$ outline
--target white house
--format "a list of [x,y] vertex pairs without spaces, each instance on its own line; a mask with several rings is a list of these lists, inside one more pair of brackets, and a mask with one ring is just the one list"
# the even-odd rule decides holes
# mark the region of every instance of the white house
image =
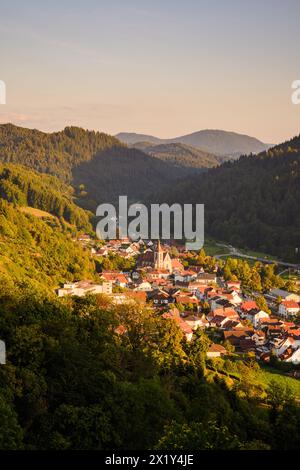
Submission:
[[297,294],[293,293],[283,290],[275,288],[271,290],[269,294],[272,298],[276,299],[279,297],[280,297],[284,300],[291,301],[289,300],[293,300],[297,302],[300,302],[300,296]]
[[228,353],[227,350],[221,345],[212,343],[207,352],[207,357],[210,358],[214,358],[229,354]]
[[250,321],[256,329],[257,327],[258,329],[259,321],[264,318],[269,318],[269,315],[265,312],[262,310],[259,311],[255,310],[249,310],[251,311],[247,312],[246,319]]
[[137,291],[141,291],[145,292],[150,291],[152,290],[152,286],[151,283],[145,280],[140,281],[142,282],[137,283],[137,284],[134,290]]
[[198,329],[199,328],[204,328],[209,326],[209,322],[206,319],[204,315],[201,317],[193,315],[190,315],[184,319],[187,324],[194,330]]
[[299,348],[295,350],[292,350],[289,356],[283,360],[286,362],[290,362],[296,365],[300,363],[300,348]]
[[281,356],[287,349],[292,347],[294,346],[294,342],[293,338],[289,337],[288,337],[279,342],[273,350],[276,355],[277,356]]
[[284,300],[279,306],[279,307],[278,311],[279,315],[286,317],[290,315],[296,315],[299,313],[300,309],[300,303],[295,301],[296,300]]
[[108,295],[112,293],[112,282],[104,282],[101,284],[96,284],[90,281],[80,281],[73,283],[68,283],[64,284],[63,288],[59,288],[57,291],[58,296],[60,297],[69,296],[67,295],[83,297],[88,294],[106,294]]
[[181,273],[176,273],[174,277],[175,283],[177,282],[186,283],[196,279],[197,275],[197,273],[193,271],[184,271]]

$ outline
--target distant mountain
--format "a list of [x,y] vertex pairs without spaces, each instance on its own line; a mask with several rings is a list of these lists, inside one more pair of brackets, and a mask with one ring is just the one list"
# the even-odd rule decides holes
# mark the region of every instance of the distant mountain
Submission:
[[163,143],[167,140],[162,139],[149,135],[134,133],[120,132],[122,133],[117,134],[115,137],[122,142],[123,142],[130,146],[137,143],[138,142],[147,142],[153,145]]
[[132,145],[142,141],[151,143],[155,145],[170,143],[180,143],[201,149],[203,151],[221,156],[236,158],[242,154],[258,153],[263,151],[271,146],[262,142],[255,138],[237,133],[220,130],[202,130],[190,134],[169,139],[160,139],[156,137],[141,134],[127,133],[120,133],[116,135],[119,140],[129,145]]
[[175,165],[190,170],[189,173],[194,173],[194,169],[205,169],[214,167],[220,164],[224,159],[215,155],[187,145],[179,143],[174,143],[154,145],[148,142],[140,142],[133,144],[134,148],[138,148],[148,154],[156,158],[166,161]]
[[291,140],[254,156],[242,156],[239,160],[232,162],[227,162],[218,167],[179,183],[174,187],[155,196],[158,200],[167,202],[196,203],[205,203],[205,232],[217,239],[226,240],[238,247],[246,247],[268,253],[277,255],[281,258],[300,262],[300,135]]
[[180,169],[171,163],[154,158],[137,149],[129,148],[113,137],[99,132],[89,131],[75,127],[67,127],[63,131],[50,134],[34,130],[18,127],[11,124],[0,125],[0,162],[21,164],[38,171],[55,175],[63,181],[74,186],[79,203],[86,208],[93,209],[102,202],[115,202],[119,195],[125,195],[134,200],[144,198],[150,193],[184,176]]

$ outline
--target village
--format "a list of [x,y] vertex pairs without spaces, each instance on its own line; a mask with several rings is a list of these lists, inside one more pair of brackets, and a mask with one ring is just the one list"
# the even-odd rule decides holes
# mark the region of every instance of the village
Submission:
[[[228,281],[218,274],[217,260],[207,271],[200,266],[189,265],[187,253],[184,246],[148,241],[131,242],[129,239],[111,240],[98,247],[90,236],[83,234],[76,241],[85,247],[94,259],[104,259],[114,255],[128,262],[129,269],[116,270],[102,269],[99,275],[99,282],[87,280],[64,284],[57,292],[59,298],[70,295],[83,296],[90,294],[104,294],[110,297],[113,303],[120,304],[135,301],[144,303],[166,319],[173,319],[181,330],[187,342],[191,341],[197,329],[202,329],[213,339],[207,353],[208,358],[227,356],[231,354],[249,355],[267,364],[274,358],[278,361],[295,365],[300,364],[300,294],[276,288],[270,289],[264,296],[268,312],[259,307],[254,295],[244,290],[240,280]],[[122,334],[126,333],[121,327]]]

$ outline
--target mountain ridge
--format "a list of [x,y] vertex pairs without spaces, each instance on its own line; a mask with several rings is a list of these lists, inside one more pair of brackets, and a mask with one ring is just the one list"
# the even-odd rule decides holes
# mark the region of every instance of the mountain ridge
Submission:
[[235,158],[241,154],[250,153],[258,153],[265,150],[270,147],[271,144],[264,143],[257,138],[231,131],[227,131],[216,129],[206,129],[179,136],[173,138],[163,139],[150,135],[133,133],[120,132],[114,136],[118,139],[128,145],[132,145],[140,141],[146,141],[156,145],[160,144],[175,143],[181,143],[195,147],[207,152],[222,156],[231,156]]

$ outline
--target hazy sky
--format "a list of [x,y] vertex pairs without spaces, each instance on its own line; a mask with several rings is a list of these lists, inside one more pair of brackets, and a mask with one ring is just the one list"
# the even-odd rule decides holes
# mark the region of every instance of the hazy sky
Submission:
[[207,128],[217,128],[249,134],[268,142],[278,142],[300,133],[300,107],[291,103],[291,82],[300,78],[300,0],[96,0],[6,1],[0,0],[0,79],[7,83],[7,105],[0,105],[0,122],[10,122],[43,130],[57,130],[71,124],[112,133],[127,131],[148,133],[163,137],[169,137]]

